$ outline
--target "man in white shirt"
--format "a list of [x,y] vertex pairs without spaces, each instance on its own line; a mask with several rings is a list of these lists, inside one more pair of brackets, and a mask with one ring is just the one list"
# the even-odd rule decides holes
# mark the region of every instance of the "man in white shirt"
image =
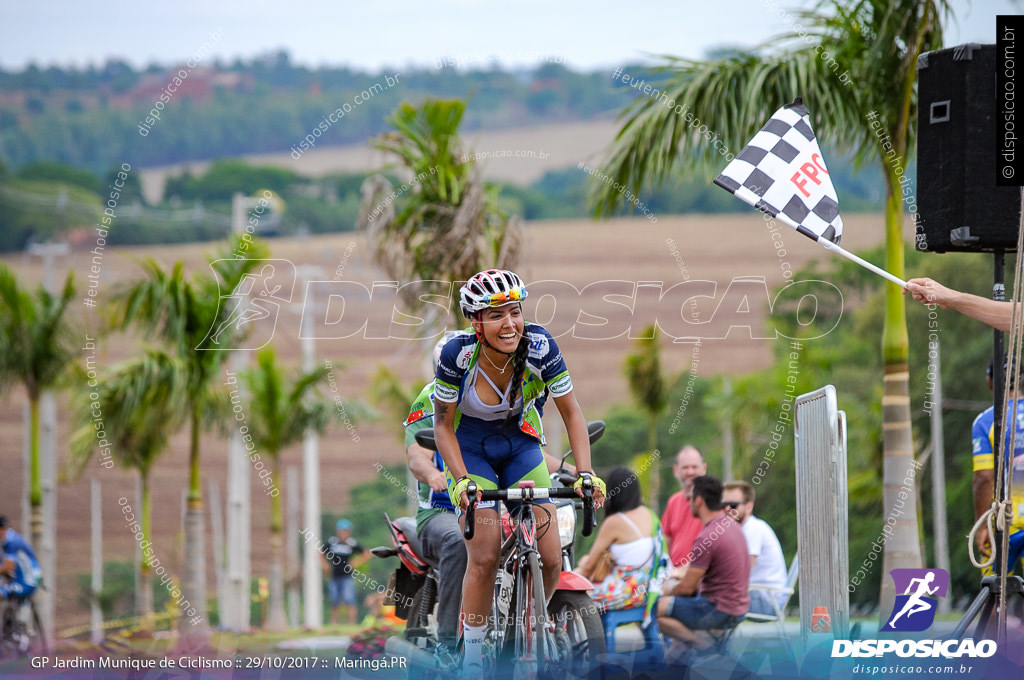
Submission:
[[[753,516],[755,494],[753,486],[744,480],[725,483],[722,498],[723,509],[740,523],[747,542],[751,561],[750,582],[778,587],[785,587],[787,576],[787,569],[784,556],[778,538],[770,526],[760,518]],[[751,597],[750,612],[768,615],[775,615],[775,609],[770,600],[774,597],[780,604],[786,597],[781,593],[772,593],[762,590],[753,590],[749,593]]]

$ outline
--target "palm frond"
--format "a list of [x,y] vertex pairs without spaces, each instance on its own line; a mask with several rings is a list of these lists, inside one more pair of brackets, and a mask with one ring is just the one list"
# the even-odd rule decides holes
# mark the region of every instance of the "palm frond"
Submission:
[[273,348],[266,348],[259,353],[256,367],[245,372],[241,378],[247,389],[248,423],[254,445],[265,455],[276,461],[282,450],[302,440],[308,430],[322,433],[329,423],[332,406],[318,394],[318,387],[327,380],[329,369],[324,366],[319,366],[310,371],[299,370],[290,375],[279,364]]
[[63,476],[77,480],[97,450],[101,450],[120,466],[137,470],[145,476],[158,456],[165,450],[169,440],[186,421],[189,401],[188,388],[188,368],[185,362],[158,349],[146,348],[143,355],[120,363],[95,380],[95,385],[78,393],[74,406],[76,426],[71,436],[70,456],[65,464]]
[[81,336],[72,325],[69,319],[68,309],[76,290],[73,274],[69,273],[59,294],[53,295],[40,285],[33,294],[21,287],[13,273],[5,265],[0,265],[0,360],[0,390],[17,381],[24,385],[31,399],[36,399],[43,390],[59,385],[72,369],[74,359],[80,354],[79,343]]
[[466,104],[459,100],[429,99],[417,106],[402,104],[388,120],[395,131],[376,137],[373,146],[398,157],[405,175],[411,172],[413,179],[396,188],[383,176],[373,175],[363,183],[358,228],[366,233],[377,262],[393,279],[406,283],[400,289],[399,296],[414,315],[427,307],[421,296],[433,293],[424,282],[464,280],[481,269],[492,266],[515,267],[520,250],[519,221],[510,219],[498,206],[497,188],[482,181],[478,168],[472,160],[463,160],[458,132]]
[[911,141],[914,107],[909,105],[912,91],[894,93],[893,88],[912,81],[918,53],[942,46],[941,20],[950,12],[946,0],[861,0],[852,4],[831,0],[825,0],[813,9],[797,12],[799,30],[782,35],[752,51],[706,62],[664,56],[653,72],[649,93],[640,92],[619,118],[624,121],[603,167],[609,181],[595,184],[591,194],[596,216],[609,215],[627,204],[626,189],[637,195],[661,184],[675,166],[709,181],[737,154],[774,111],[800,96],[809,108],[817,136],[841,151],[854,151],[858,163],[877,156],[880,144],[864,116],[874,110],[891,136]]

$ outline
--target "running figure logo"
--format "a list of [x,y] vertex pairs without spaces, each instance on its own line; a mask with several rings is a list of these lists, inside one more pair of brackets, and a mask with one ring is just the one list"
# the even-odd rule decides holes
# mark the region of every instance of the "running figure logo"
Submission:
[[927,629],[933,623],[937,607],[938,598],[947,596],[949,581],[949,573],[941,569],[895,569],[890,571],[895,584],[897,594],[890,619],[879,631],[919,632]]
[[[283,304],[291,301],[296,279],[295,265],[289,260],[261,260],[252,273],[244,275],[228,296],[221,294],[218,318],[222,320],[209,330],[203,344],[195,349],[218,350],[244,349],[249,350],[259,349],[269,343],[274,334],[279,313]],[[258,333],[250,334],[250,327],[255,328],[254,323],[269,319],[269,323],[260,324]]]

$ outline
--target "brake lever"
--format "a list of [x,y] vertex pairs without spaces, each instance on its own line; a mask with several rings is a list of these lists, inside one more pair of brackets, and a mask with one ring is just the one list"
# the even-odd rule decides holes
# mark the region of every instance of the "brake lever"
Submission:
[[466,490],[467,495],[469,498],[469,504],[466,510],[466,521],[464,531],[464,536],[466,540],[471,540],[475,532],[475,509],[477,502],[477,485],[471,480]]
[[593,484],[591,480],[585,479],[581,487],[583,494],[583,520],[582,535],[586,537],[590,536],[595,525],[595,512],[593,494]]

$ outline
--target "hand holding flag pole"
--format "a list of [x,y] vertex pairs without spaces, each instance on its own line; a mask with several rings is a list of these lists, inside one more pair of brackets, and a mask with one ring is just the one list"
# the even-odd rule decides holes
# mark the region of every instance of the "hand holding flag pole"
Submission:
[[844,249],[839,245],[842,232],[842,221],[839,215],[837,196],[809,121],[808,111],[799,97],[794,102],[778,110],[735,158],[713,182],[753,207],[777,219],[826,248],[864,267],[903,288],[907,285],[905,281]]

